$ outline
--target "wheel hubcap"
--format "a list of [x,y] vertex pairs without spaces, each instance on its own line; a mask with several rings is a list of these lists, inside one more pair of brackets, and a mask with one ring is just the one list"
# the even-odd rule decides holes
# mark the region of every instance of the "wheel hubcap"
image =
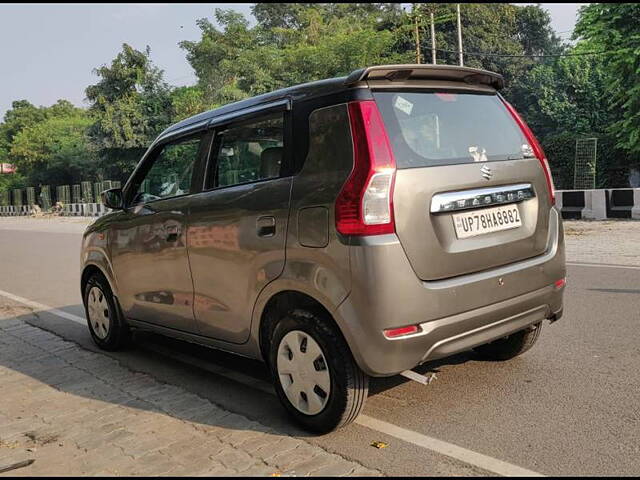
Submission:
[[329,398],[331,381],[329,371],[325,357],[319,345],[311,336],[304,332],[295,330],[288,333],[283,337],[278,348],[277,363],[277,368],[279,380],[286,395],[291,404],[301,412],[307,415],[315,415],[323,410]]
[[109,332],[110,324],[110,310],[105,296],[101,289],[93,286],[89,292],[87,305],[88,307],[89,321],[93,331],[98,338],[102,339],[106,338]]

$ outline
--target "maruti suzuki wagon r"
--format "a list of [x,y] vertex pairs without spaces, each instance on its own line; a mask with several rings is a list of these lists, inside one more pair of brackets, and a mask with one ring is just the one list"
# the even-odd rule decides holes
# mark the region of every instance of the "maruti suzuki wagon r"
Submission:
[[354,421],[366,401],[369,376],[392,376],[434,359],[473,349],[487,359],[506,360],[526,352],[539,338],[544,320],[556,321],[562,314],[565,261],[562,220],[554,204],[554,189],[547,159],[532,132],[511,105],[498,92],[505,83],[497,73],[457,66],[383,65],[358,70],[345,77],[313,82],[250,98],[187,119],[166,129],[147,150],[124,187],[103,192],[103,202],[112,211],[88,226],[83,238],[81,286],[90,332],[98,346],[111,351],[123,345],[133,329],[144,329],[266,361],[272,373],[275,389],[286,410],[307,429],[323,433]]

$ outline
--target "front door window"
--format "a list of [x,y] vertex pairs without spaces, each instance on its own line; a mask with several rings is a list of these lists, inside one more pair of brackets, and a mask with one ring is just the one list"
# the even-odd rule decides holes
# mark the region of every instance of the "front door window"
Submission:
[[143,180],[139,183],[133,200],[134,204],[146,203],[157,200],[190,194],[191,183],[194,165],[197,159],[201,140],[201,136],[179,140],[166,144],[161,149]]

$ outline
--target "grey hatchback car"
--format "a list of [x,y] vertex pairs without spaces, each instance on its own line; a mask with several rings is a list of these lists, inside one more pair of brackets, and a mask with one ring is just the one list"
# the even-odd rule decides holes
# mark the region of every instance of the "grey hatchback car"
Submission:
[[111,351],[124,345],[134,329],[144,329],[265,361],[272,372],[275,389],[286,410],[306,429],[327,433],[356,419],[366,400],[369,376],[393,376],[423,363],[471,349],[486,359],[508,360],[525,352],[538,340],[544,320],[555,321],[562,315],[565,263],[562,220],[554,204],[554,189],[548,163],[538,141],[512,106],[498,92],[505,83],[497,73],[455,66],[385,65],[360,69],[347,76],[309,83],[258,96],[191,117],[166,129],[150,146],[123,188],[103,191],[103,204],[113,210],[88,227],[83,237],[81,285],[90,333],[99,347]]

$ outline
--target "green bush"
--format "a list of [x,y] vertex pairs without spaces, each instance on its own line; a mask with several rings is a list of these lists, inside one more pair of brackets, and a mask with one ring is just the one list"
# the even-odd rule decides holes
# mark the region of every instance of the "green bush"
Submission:
[[572,189],[574,177],[575,145],[575,135],[567,133],[548,137],[541,142],[549,163],[554,181],[555,187],[560,190]]

